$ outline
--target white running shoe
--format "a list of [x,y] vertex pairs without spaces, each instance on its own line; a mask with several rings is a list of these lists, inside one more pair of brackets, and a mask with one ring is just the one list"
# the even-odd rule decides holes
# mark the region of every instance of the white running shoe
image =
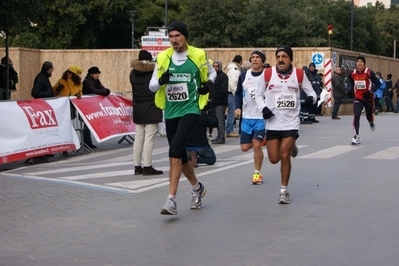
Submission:
[[371,122],[370,124],[370,128],[372,132],[375,132],[376,128],[376,126],[374,122]]
[[168,198],[161,211],[161,214],[168,215],[176,215],[177,213],[177,206],[175,200]]
[[358,135],[355,135],[352,139],[351,145],[360,145],[361,144],[360,139]]
[[192,190],[192,198],[191,202],[190,209],[200,209],[202,206],[202,199],[205,195],[206,193],[206,189],[204,186],[200,181],[199,183],[200,187],[198,191],[196,191]]
[[279,196],[279,204],[290,204],[291,200],[290,199],[290,195],[287,189],[280,189]]

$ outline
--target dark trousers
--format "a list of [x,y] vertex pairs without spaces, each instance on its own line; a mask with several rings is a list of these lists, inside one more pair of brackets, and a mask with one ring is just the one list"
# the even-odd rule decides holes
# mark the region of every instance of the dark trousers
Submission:
[[337,117],[339,109],[340,106],[342,101],[342,97],[334,97],[334,104],[332,112],[332,116],[333,118]]
[[215,164],[216,160],[216,155],[214,151],[210,145],[208,145],[197,151],[196,152],[198,156],[198,163],[205,163],[209,165],[211,165]]
[[83,133],[84,143],[90,146],[94,144],[92,144],[91,133],[89,129],[85,123],[84,126]]
[[374,120],[373,110],[374,108],[374,101],[370,101],[354,100],[353,106],[354,118],[353,123],[354,133],[359,136],[360,118],[363,108],[365,108],[366,116],[367,119],[369,123],[373,122]]
[[392,99],[392,96],[387,96],[385,97],[386,107],[387,108],[386,111],[388,112],[392,112],[394,111],[394,107]]
[[218,133],[216,139],[217,140],[225,140],[225,114],[227,107],[228,106],[217,106],[213,108],[214,111],[218,121],[218,128],[217,126]]

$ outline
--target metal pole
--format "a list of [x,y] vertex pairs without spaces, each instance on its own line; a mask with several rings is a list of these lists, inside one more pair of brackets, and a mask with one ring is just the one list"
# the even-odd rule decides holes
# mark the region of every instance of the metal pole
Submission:
[[134,49],[135,40],[134,37],[134,20],[137,14],[137,10],[129,10],[128,12],[132,20],[132,49]]
[[134,17],[132,17],[132,49],[134,49]]
[[394,45],[393,58],[396,58],[396,44],[397,40],[394,40]]
[[353,50],[353,28],[354,6],[354,0],[352,0],[351,5],[351,21],[350,32],[351,30],[350,35],[350,50]]
[[6,28],[6,84],[5,82],[6,88],[3,89],[5,89],[6,95],[5,100],[10,100],[9,86],[9,74],[10,70],[9,59],[9,44],[8,31]]
[[[169,1],[165,0],[165,28],[166,30],[168,26],[168,2]],[[167,30],[165,32],[165,37],[167,34]]]

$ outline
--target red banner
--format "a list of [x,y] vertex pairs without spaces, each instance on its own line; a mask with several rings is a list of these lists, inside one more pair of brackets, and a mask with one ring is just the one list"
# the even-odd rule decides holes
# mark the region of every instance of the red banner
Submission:
[[71,100],[78,112],[84,122],[90,130],[98,142],[101,142],[117,136],[122,136],[132,134],[135,132],[135,126],[132,119],[133,111],[132,101],[121,95],[115,94],[111,94],[108,96],[102,96],[98,95],[88,96],[87,95],[81,98],[71,97]]

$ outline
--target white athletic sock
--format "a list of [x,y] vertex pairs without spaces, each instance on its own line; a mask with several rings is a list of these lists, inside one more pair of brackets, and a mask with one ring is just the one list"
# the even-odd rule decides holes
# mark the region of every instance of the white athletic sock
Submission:
[[197,183],[194,187],[193,185],[193,190],[196,191],[198,191],[200,188],[199,182],[197,182]]

